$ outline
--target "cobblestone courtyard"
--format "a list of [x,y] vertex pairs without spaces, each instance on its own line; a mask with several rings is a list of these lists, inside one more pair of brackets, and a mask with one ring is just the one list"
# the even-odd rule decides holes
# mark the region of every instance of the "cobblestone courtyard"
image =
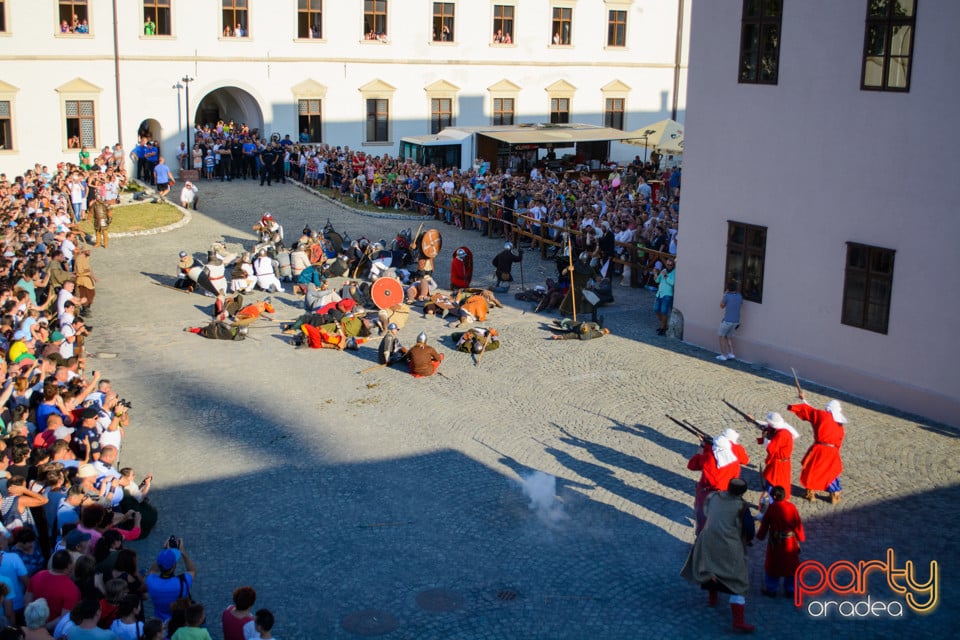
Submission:
[[[279,639],[350,638],[389,629],[386,639],[611,639],[731,636],[729,608],[707,609],[705,595],[678,576],[693,536],[692,505],[696,475],[685,468],[696,442],[664,417],[668,412],[716,433],[728,425],[738,429],[752,459],[744,473],[756,501],[763,455],[754,430],[722,405],[723,397],[757,416],[795,401],[792,378],[743,363],[717,364],[711,353],[656,335],[651,292],[615,287],[616,302],[602,311],[613,334],[601,340],[552,342],[545,327],[553,319],[512,298],[518,283],[487,323],[501,331],[504,347],[485,356],[479,365],[451,348],[452,323],[413,314],[400,336],[408,346],[421,329],[446,357],[440,378],[415,379],[396,369],[358,374],[376,361],[376,338],[356,352],[294,350],[273,324],[251,329],[249,340],[237,343],[204,340],[181,329],[206,322],[212,299],[154,285],[172,280],[179,250],[199,255],[216,239],[235,250],[252,244],[251,226],[265,209],[273,212],[293,240],[305,223],[318,230],[328,220],[352,237],[389,238],[419,222],[360,216],[293,186],[202,182],[200,211],[189,224],[169,233],[114,239],[109,250],[94,252],[94,267],[100,278],[90,350],[100,355],[90,361],[134,404],[122,462],[155,477],[153,497],[162,519],[152,539],[137,544],[145,568],[168,534],[180,535],[200,568],[193,596],[207,605],[210,634],[219,638],[219,615],[234,587],[250,583],[258,592],[257,604],[275,611]],[[760,597],[764,543],[749,549],[752,585],[746,612],[759,637],[944,638],[960,629],[957,601],[960,571],[954,533],[960,526],[960,433],[842,396],[850,422],[844,447],[843,502],[798,502],[808,535],[802,557],[825,563],[881,559],[893,548],[899,565],[911,559],[918,580],[927,580],[931,560],[940,563],[939,608],[925,617],[906,610],[902,619],[816,617],[787,600]],[[475,285],[489,284],[499,241],[440,225],[445,245],[436,269],[441,286],[447,287],[451,250],[465,244],[475,252]],[[556,477],[556,495],[536,511],[520,480],[536,471]],[[523,274],[527,288],[555,274],[554,265],[527,253]],[[903,601],[876,572],[868,582],[871,600]],[[273,297],[280,319],[296,317],[301,303],[288,291]],[[793,460],[796,487],[800,458],[812,440],[810,427],[787,418],[801,433]],[[821,407],[828,396],[811,384],[806,385],[811,402]]]

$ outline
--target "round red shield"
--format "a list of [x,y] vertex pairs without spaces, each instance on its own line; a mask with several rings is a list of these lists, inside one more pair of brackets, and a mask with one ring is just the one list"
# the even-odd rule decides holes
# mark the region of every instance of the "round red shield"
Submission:
[[442,238],[438,229],[429,229],[423,233],[420,239],[419,248],[422,254],[429,258],[435,258],[439,253],[442,247]]
[[370,296],[375,305],[381,310],[390,308],[404,301],[404,290],[400,281],[394,278],[388,277],[382,277],[373,282],[370,289]]

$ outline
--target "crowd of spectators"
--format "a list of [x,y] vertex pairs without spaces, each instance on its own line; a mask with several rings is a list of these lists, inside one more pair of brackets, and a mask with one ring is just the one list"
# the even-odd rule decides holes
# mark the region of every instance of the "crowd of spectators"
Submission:
[[[188,155],[192,155],[192,167],[202,168],[201,175],[212,180],[260,179],[261,183],[293,178],[310,187],[325,190],[336,197],[371,206],[435,216],[443,222],[489,235],[496,234],[516,242],[529,240],[537,248],[541,238],[563,243],[569,230],[575,250],[594,252],[599,259],[612,257],[601,253],[613,253],[622,260],[638,259],[641,284],[653,286],[648,277],[657,260],[665,254],[677,254],[681,169],[664,168],[636,157],[631,163],[599,172],[583,170],[553,171],[548,163],[537,163],[529,172],[509,169],[494,170],[477,160],[470,169],[420,165],[408,159],[372,155],[345,147],[311,143],[308,131],[304,130],[295,142],[289,135],[265,140],[247,126],[222,122],[194,127],[194,149],[188,153],[183,142],[178,153],[181,168],[186,168]],[[465,203],[475,216],[460,215]],[[490,224],[476,218],[490,218]]]
[[[83,342],[93,329],[85,323],[94,309],[95,289],[89,257],[94,249],[75,223],[87,216],[87,205],[98,197],[115,204],[127,179],[124,153],[118,144],[85,163],[60,163],[53,170],[39,164],[12,179],[0,173],[0,222],[5,230],[0,245],[0,383],[0,638],[38,638],[149,640],[206,638],[204,607],[189,596],[197,568],[179,539],[171,538],[152,547],[161,550],[149,567],[128,544],[149,537],[159,517],[150,497],[152,478],[122,463],[126,431],[136,424],[130,404],[119,396],[115,384],[89,368]],[[268,610],[252,611],[256,593],[247,587],[224,614],[225,640],[269,638],[274,619]],[[154,617],[147,619],[144,609],[152,609]]]

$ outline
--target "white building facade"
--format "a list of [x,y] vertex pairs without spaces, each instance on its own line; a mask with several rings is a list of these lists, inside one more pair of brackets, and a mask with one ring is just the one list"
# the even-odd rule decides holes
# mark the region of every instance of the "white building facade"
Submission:
[[[401,136],[430,134],[447,125],[473,126],[506,123],[569,121],[634,129],[663,118],[682,119],[685,107],[686,53],[689,1],[673,0],[348,0],[0,0],[0,171],[19,173],[36,161],[76,161],[78,143],[97,149],[121,141],[128,150],[134,146],[142,122],[160,142],[162,151],[171,156],[184,138],[187,122],[242,121],[266,136],[291,134],[294,141],[305,127],[311,141],[360,148],[375,154],[396,154]],[[638,148],[616,143],[611,159],[631,159]]]
[[960,342],[956,330],[960,313],[960,256],[958,252],[960,183],[955,177],[960,136],[953,112],[960,96],[960,45],[953,31],[960,20],[960,3],[943,0],[813,0],[805,1],[714,0],[694,3],[692,24],[683,195],[676,306],[684,315],[684,339],[716,351],[721,298],[726,279],[737,279],[747,300],[735,344],[737,356],[785,371],[796,367],[802,377],[951,424],[960,424]]

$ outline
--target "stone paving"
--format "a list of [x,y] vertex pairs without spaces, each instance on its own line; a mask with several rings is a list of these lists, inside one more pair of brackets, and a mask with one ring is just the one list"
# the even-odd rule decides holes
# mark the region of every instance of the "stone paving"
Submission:
[[[732,634],[728,606],[708,610],[704,593],[677,576],[693,537],[691,496],[697,476],[684,466],[696,447],[691,437],[663,417],[670,412],[715,433],[729,425],[739,429],[753,462],[744,472],[756,500],[763,453],[754,432],[721,404],[723,397],[756,415],[794,401],[793,379],[740,362],[717,364],[710,353],[655,334],[651,292],[615,287],[616,302],[602,311],[613,335],[594,341],[549,341],[548,316],[507,295],[488,323],[501,331],[504,347],[485,356],[480,365],[450,347],[451,323],[414,314],[400,336],[409,345],[421,329],[446,357],[440,378],[416,379],[395,369],[357,373],[376,362],[376,339],[354,352],[295,350],[273,324],[251,329],[249,340],[237,343],[205,340],[181,330],[207,321],[211,299],[154,285],[172,281],[180,249],[199,255],[216,239],[236,249],[252,244],[251,226],[265,209],[275,213],[291,240],[307,222],[317,230],[328,220],[352,237],[387,238],[419,222],[358,215],[290,184],[265,187],[242,181],[229,184],[201,182],[201,209],[188,225],[165,234],[114,239],[109,250],[95,252],[94,266],[100,280],[89,350],[99,355],[91,361],[134,405],[122,463],[155,475],[153,499],[162,514],[152,539],[137,544],[145,568],[168,534],[180,535],[200,568],[193,596],[207,605],[211,635],[220,638],[219,614],[237,585],[254,585],[258,603],[275,611],[277,638],[351,638],[380,633],[386,639],[531,639],[723,637]],[[900,564],[911,559],[918,579],[926,580],[931,559],[940,563],[940,606],[924,617],[907,609],[902,618],[817,618],[788,600],[760,597],[764,544],[749,549],[752,585],[746,612],[762,637],[939,638],[956,634],[960,569],[953,533],[960,527],[959,432],[842,396],[850,422],[844,448],[843,503],[798,503],[808,536],[802,557],[823,562],[883,559],[892,547]],[[489,283],[500,242],[440,224],[445,243],[436,271],[445,287],[453,248],[467,244],[475,253],[475,284]],[[556,271],[530,253],[523,265],[528,288]],[[294,318],[301,306],[289,292],[273,296],[279,319]],[[865,598],[904,602],[874,573]],[[802,432],[794,458],[794,482],[811,435],[809,426],[791,421]],[[811,402],[822,406],[827,396],[807,382]]]

